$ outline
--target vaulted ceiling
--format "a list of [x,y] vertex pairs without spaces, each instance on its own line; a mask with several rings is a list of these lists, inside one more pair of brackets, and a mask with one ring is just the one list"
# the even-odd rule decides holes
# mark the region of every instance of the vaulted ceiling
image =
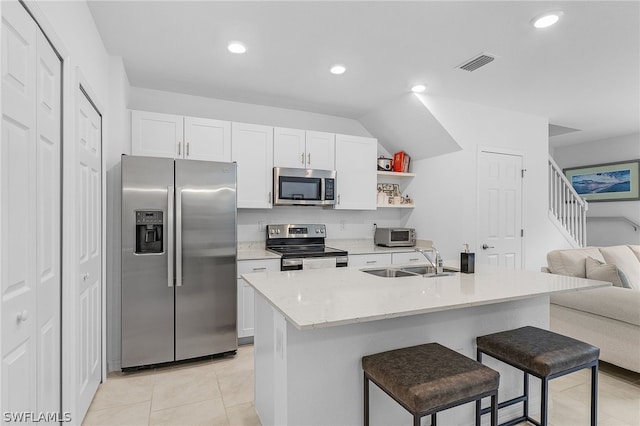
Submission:
[[[89,1],[89,6],[109,54],[122,57],[132,86],[310,111],[358,119],[404,95],[417,83],[427,84],[427,93],[548,117],[551,124],[580,130],[552,137],[552,144],[565,145],[640,132],[640,1],[496,1],[374,1],[257,1]],[[551,9],[562,9],[564,14],[557,25],[538,31],[530,23],[533,17]],[[481,52],[496,56],[495,60],[471,73],[455,68]],[[228,42],[239,39],[249,48],[244,55],[235,55],[226,51]],[[328,73],[335,63],[345,64],[347,71],[339,76]]]

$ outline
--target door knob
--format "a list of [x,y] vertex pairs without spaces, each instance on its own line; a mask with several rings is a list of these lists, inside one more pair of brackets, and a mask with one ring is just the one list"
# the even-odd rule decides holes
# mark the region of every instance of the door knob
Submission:
[[493,246],[488,246],[486,243],[482,245],[482,249],[485,250],[492,248],[496,248]]
[[17,314],[17,322],[19,323],[27,320],[28,318],[28,312],[25,310],[23,310],[23,311]]

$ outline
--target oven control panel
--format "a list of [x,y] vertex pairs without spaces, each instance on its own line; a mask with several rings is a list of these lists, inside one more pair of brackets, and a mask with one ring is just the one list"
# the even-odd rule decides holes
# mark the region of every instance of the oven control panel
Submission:
[[266,231],[267,233],[267,238],[322,238],[326,237],[326,226],[322,224],[280,224],[278,225],[267,225]]

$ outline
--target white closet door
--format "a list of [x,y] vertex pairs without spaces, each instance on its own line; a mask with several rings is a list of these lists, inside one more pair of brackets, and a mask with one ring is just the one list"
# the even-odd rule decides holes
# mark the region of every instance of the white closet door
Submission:
[[75,364],[77,381],[76,396],[76,417],[83,418],[88,408],[101,380],[101,212],[101,145],[102,141],[101,116],[90,102],[83,91],[78,88],[76,117],[77,189],[77,226],[79,263],[77,284],[75,294],[75,311],[77,316],[74,322],[77,346],[74,352],[78,358]]
[[36,96],[36,24],[18,2],[2,2],[2,61],[1,65],[2,83],[2,129],[0,173],[1,184],[0,223],[2,330],[2,397],[1,404],[3,412],[32,412],[36,406],[36,344],[35,334],[36,314],[35,309],[37,280],[36,257],[36,118],[34,101]]
[[60,241],[61,229],[61,192],[60,188],[61,160],[61,62],[40,30],[37,30],[37,91],[36,95],[37,133],[36,149],[37,153],[37,195],[37,252],[36,256],[37,268],[37,295],[36,299],[37,307],[37,390],[37,412],[58,412],[60,408],[60,357],[61,353],[60,316],[61,273],[60,268],[61,245]]

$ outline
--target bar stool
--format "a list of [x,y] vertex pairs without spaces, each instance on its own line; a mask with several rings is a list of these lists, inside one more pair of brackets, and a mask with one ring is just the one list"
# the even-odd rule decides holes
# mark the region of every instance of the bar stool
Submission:
[[[524,392],[522,396],[497,404],[499,409],[523,402],[523,415],[517,418],[501,424],[501,426],[513,425],[526,420],[536,425],[546,426],[548,422],[548,382],[553,379],[586,368],[591,368],[591,425],[595,426],[597,422],[597,384],[599,349],[586,343],[555,333],[534,327],[528,326],[512,330],[476,337],[477,349],[477,361],[482,362],[482,355],[486,354],[524,372]],[[541,379],[541,407],[540,422],[533,420],[528,413],[529,394],[528,375],[532,375]],[[482,409],[478,403],[475,411],[485,414],[489,409]]]
[[[436,343],[430,343],[416,346],[388,351],[362,357],[362,367],[364,371],[364,425],[369,426],[369,381],[371,381],[413,415],[413,426],[419,426],[422,417],[431,415],[431,425],[436,426],[436,413],[443,410],[491,396],[491,424],[495,426],[497,422],[497,396],[499,381],[499,373],[461,354]],[[476,426],[480,425],[480,416],[476,412]]]

